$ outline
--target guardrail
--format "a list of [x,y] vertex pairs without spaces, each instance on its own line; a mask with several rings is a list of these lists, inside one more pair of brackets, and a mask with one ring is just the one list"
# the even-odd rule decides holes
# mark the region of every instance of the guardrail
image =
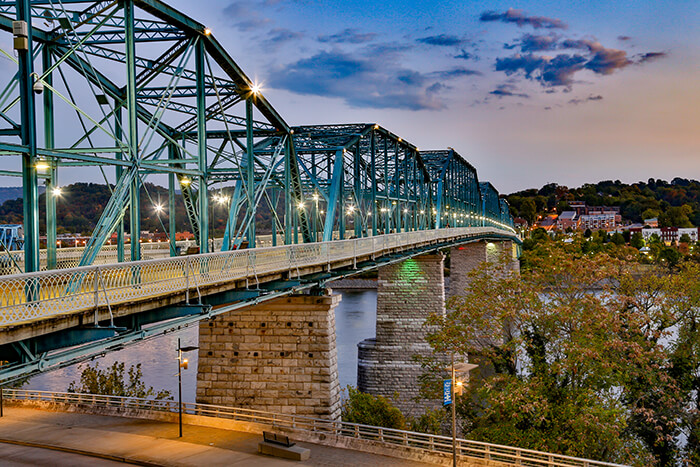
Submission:
[[[16,274],[20,271],[24,271],[25,265],[24,250],[15,250],[13,251],[0,251],[0,275]],[[56,249],[56,269],[65,269],[78,267],[85,249],[84,245],[75,247],[64,247]],[[170,245],[168,241],[158,241],[154,242],[150,241],[140,243],[142,260],[158,259],[170,257]],[[92,265],[103,265],[118,263],[118,246],[114,244],[103,245]],[[258,235],[256,238],[257,248],[267,248],[273,246],[272,235]],[[176,242],[176,248],[180,249],[182,256],[188,247],[197,247],[198,243],[194,240],[182,240]],[[39,249],[39,263],[41,272],[47,270],[48,254],[46,249]],[[212,238],[210,242],[210,248],[214,251],[220,251],[223,243],[223,238]],[[124,246],[124,258],[130,258],[130,243]],[[277,234],[276,244],[280,245],[284,244],[284,234]],[[347,230],[345,236],[349,238],[354,235],[354,230]],[[339,239],[339,232],[333,231],[333,240]]]
[[[446,454],[452,452],[452,438],[443,436],[344,422],[240,408],[194,403],[183,403],[183,413],[193,415],[268,425],[278,428],[379,442],[393,445],[418,449],[432,453]],[[618,464],[608,463],[508,446],[463,439],[457,439],[457,453],[461,456],[530,467],[625,467]],[[103,408],[177,413],[179,404],[174,401],[87,394],[5,389],[5,398],[21,401],[36,401]]]
[[408,232],[364,238],[224,252],[75,268],[23,274],[0,276],[0,327],[31,320],[104,307],[142,300],[171,293],[197,291],[204,286],[244,279],[256,283],[260,275],[289,271],[291,276],[298,275],[300,269],[315,266],[326,266],[329,271],[333,263],[349,260],[355,262],[358,258],[382,254],[399,249],[449,240],[489,234],[514,235],[508,232],[488,227],[470,227]]

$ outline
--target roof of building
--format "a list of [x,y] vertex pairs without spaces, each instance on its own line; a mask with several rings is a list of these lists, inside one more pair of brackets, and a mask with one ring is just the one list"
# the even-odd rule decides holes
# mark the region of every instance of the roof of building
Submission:
[[563,211],[559,216],[559,220],[573,220],[576,216],[577,215],[576,211]]

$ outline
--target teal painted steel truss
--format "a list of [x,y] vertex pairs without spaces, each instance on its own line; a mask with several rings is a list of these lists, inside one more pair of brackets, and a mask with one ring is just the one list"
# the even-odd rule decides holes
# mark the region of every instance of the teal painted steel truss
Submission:
[[[258,233],[271,234],[272,244],[310,242],[446,227],[485,225],[513,226],[507,206],[490,184],[479,183],[475,169],[453,150],[423,151],[382,127],[372,123],[290,127],[261,93],[259,86],[242,71],[207,27],[158,0],[83,1],[79,0],[0,0],[0,29],[13,37],[16,50],[1,50],[18,68],[0,91],[0,156],[14,156],[18,170],[3,170],[0,175],[23,177],[24,192],[25,272],[39,270],[39,181],[46,183],[47,267],[56,267],[56,203],[60,193],[59,175],[66,171],[86,171],[94,179],[96,166],[113,191],[79,263],[92,264],[104,244],[116,233],[120,260],[124,260],[125,224],[131,236],[130,260],[140,260],[141,203],[163,210],[164,224],[175,256],[175,231],[192,230],[202,252],[213,250],[211,213],[214,208],[228,211],[221,250],[259,246]],[[164,207],[151,200],[144,182],[151,176],[167,176],[170,199]],[[175,221],[175,197],[182,196],[189,224],[179,226]],[[222,206],[211,206],[213,198]]]

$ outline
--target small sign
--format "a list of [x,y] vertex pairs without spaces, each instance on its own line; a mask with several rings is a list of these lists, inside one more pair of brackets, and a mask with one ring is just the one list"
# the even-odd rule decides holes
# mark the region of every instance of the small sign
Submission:
[[452,402],[452,380],[450,379],[445,379],[443,383],[443,405],[446,406],[451,404]]

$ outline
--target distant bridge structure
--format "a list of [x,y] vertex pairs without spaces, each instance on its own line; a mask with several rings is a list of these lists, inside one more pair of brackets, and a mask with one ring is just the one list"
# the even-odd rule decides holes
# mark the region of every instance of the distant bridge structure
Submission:
[[[0,28],[15,50],[0,50],[16,69],[0,91],[0,154],[7,163],[0,176],[21,178],[23,189],[24,261],[4,253],[18,273],[0,277],[0,358],[10,363],[0,370],[0,381],[15,379],[89,358],[154,335],[254,303],[308,289],[320,290],[328,280],[378,268],[429,252],[475,242],[519,242],[507,204],[490,183],[479,180],[476,169],[453,149],[425,151],[376,123],[290,126],[216,39],[210,29],[159,0],[0,0]],[[92,178],[99,171],[112,193],[84,250],[75,250],[78,266],[58,259],[56,205],[61,196],[59,176],[68,172]],[[153,208],[168,235],[170,257],[146,262],[140,242],[142,202]],[[227,221],[222,243],[210,242],[210,194],[225,187],[229,192]],[[150,197],[144,181],[157,175],[168,177],[169,205],[161,206]],[[178,258],[175,231],[193,230],[201,255]],[[40,251],[39,182],[46,184],[46,252]],[[183,196],[189,224],[178,226],[174,215],[176,196]],[[116,232],[117,245],[103,248]],[[132,243],[125,244],[127,221]],[[261,211],[270,212],[269,220],[261,221]],[[114,264],[104,264],[115,253]],[[209,252],[213,243],[221,251]]]

